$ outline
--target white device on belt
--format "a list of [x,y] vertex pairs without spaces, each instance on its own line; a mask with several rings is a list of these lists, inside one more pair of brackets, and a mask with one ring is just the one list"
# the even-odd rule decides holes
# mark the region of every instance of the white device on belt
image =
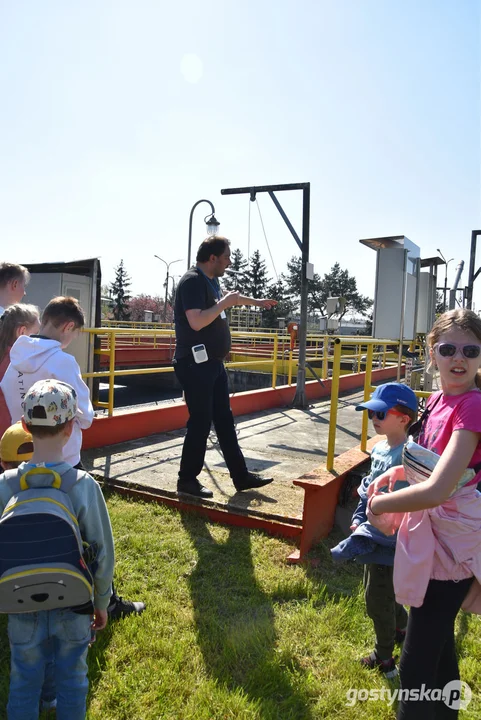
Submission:
[[200,344],[192,347],[192,351],[195,362],[198,364],[208,361],[208,357],[206,349],[204,344]]

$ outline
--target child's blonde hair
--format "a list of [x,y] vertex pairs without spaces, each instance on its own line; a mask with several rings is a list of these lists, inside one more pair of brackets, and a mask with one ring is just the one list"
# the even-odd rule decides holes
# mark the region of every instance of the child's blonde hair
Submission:
[[[453,328],[472,333],[481,345],[481,320],[476,313],[467,309],[457,309],[446,312],[437,319],[427,337],[427,343],[430,350],[432,350],[434,346],[439,340],[441,336]],[[481,389],[481,370],[478,370],[475,380],[477,387]]]
[[24,326],[28,327],[33,326],[35,322],[39,322],[40,311],[36,306],[28,304],[18,303],[8,307],[0,319],[0,362],[3,358],[8,350],[14,343],[17,338],[17,332],[20,327]]

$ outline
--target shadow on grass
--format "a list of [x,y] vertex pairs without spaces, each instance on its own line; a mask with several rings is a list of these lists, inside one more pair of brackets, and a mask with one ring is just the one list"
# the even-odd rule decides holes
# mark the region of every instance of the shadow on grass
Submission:
[[198,642],[208,673],[231,690],[240,689],[259,709],[259,717],[263,720],[311,720],[309,695],[301,690],[303,670],[294,658],[278,652],[272,600],[259,586],[255,577],[251,551],[251,538],[249,530],[230,529],[227,542],[217,543],[209,532],[207,521],[192,514],[182,513],[182,522],[197,551],[198,558],[195,568],[188,578],[193,605]]

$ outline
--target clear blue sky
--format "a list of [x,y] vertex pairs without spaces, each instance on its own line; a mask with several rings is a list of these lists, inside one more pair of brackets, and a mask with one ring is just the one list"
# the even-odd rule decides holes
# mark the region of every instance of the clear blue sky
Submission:
[[[311,258],[321,276],[337,261],[356,276],[361,293],[373,295],[375,253],[358,243],[359,238],[404,234],[421,247],[422,257],[432,256],[439,247],[447,258],[466,261],[463,285],[467,280],[470,233],[481,226],[480,201],[480,4],[479,0],[281,0],[212,0],[169,3],[158,0],[87,0],[77,3],[61,0],[0,0],[0,221],[1,257],[10,261],[37,262],[101,256],[104,283],[113,280],[113,268],[123,258],[132,279],[133,293],[161,293],[166,270],[154,253],[168,261],[183,258],[170,272],[185,271],[189,211],[195,201],[204,197],[214,201],[222,232],[247,254],[248,197],[221,197],[221,187],[311,181]],[[278,273],[298,249],[267,195],[258,197]],[[256,209],[252,204],[251,247],[269,258]],[[301,193],[278,195],[300,232]],[[202,239],[207,204],[195,210],[193,249]],[[448,277],[451,282],[457,262],[451,262]],[[481,306],[481,286],[475,294]]]

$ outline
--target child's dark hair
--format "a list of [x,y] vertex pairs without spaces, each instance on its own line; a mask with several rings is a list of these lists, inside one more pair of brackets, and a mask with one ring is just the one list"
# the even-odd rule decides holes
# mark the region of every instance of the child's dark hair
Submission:
[[225,252],[226,248],[230,246],[230,241],[226,238],[222,236],[210,236],[203,241],[199,247],[196,258],[196,261],[201,263],[208,262],[211,255],[219,257]]
[[85,318],[84,313],[77,299],[73,297],[58,296],[52,299],[45,308],[42,314],[42,326],[49,322],[57,328],[69,322],[73,322],[76,328],[82,328],[85,324]]

